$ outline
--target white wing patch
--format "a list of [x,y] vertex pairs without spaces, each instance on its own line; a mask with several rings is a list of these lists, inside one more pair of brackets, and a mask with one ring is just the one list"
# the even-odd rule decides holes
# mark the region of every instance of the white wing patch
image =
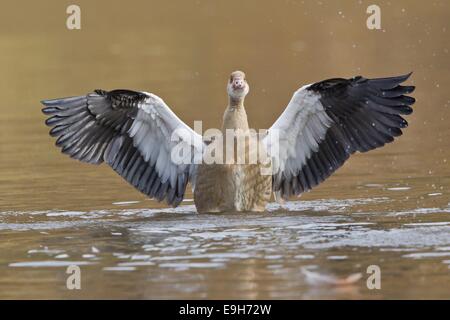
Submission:
[[278,155],[272,153],[272,143],[270,139],[266,138],[264,142],[274,164],[274,174],[283,174],[287,177],[296,176],[298,172],[306,163],[313,152],[317,152],[319,147],[319,143],[324,140],[328,128],[332,125],[333,121],[326,113],[319,99],[319,95],[311,91],[305,90],[309,85],[307,85],[296,91],[293,96],[286,109],[269,130],[269,133],[275,130],[279,130],[279,142]]
[[[196,166],[194,165],[194,158],[197,153],[202,153],[203,142],[202,137],[190,128],[176,116],[164,102],[161,98],[146,92],[149,96],[146,101],[138,106],[139,109],[136,117],[128,133],[133,140],[133,145],[138,148],[144,159],[152,166],[154,165],[162,184],[169,180],[172,188],[176,187],[177,176],[184,173],[189,169],[189,177],[194,178]],[[184,148],[191,149],[190,159],[181,164],[172,162],[171,153],[173,148],[180,143],[184,144]],[[173,139],[172,135],[176,135],[177,139]],[[191,183],[196,180],[192,178]]]

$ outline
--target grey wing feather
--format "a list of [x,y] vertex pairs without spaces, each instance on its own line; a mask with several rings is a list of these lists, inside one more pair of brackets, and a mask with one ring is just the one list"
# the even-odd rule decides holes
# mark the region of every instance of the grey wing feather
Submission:
[[[51,126],[50,135],[57,138],[56,143],[62,152],[77,160],[93,164],[98,164],[105,162],[109,165],[120,175],[137,189],[147,195],[160,201],[165,199],[169,204],[176,206],[182,201],[189,178],[186,172],[178,173],[176,185],[172,186],[166,181],[161,181],[161,173],[157,172],[154,164],[144,160],[139,149],[133,145],[133,140],[128,134],[138,111],[138,105],[144,101],[148,96],[144,93],[128,90],[115,90],[111,91],[97,90],[89,95],[42,101],[44,114],[50,116],[46,121],[47,126]],[[189,166],[185,171],[189,172]]]

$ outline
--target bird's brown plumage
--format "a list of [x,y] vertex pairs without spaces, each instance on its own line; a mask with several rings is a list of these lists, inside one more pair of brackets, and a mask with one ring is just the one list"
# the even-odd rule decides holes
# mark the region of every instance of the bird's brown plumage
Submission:
[[[245,152],[242,156],[235,147],[233,154],[233,164],[201,164],[198,168],[194,199],[198,212],[225,212],[248,211],[264,211],[266,205],[270,199],[272,187],[272,175],[263,173],[269,172],[270,162],[261,163],[259,159],[256,163],[249,161],[258,157],[258,146],[260,154],[265,152],[264,146],[258,143],[258,138],[250,133],[247,117],[244,105],[244,100],[246,93],[242,95],[230,91],[230,86],[237,77],[245,80],[245,74],[239,70],[230,74],[230,80],[228,85],[229,103],[224,113],[222,126],[223,144],[227,145],[227,130],[233,130],[236,135],[233,145],[236,146],[239,135],[245,135]],[[223,158],[229,157],[224,147]],[[243,161],[238,162],[238,157],[242,157]]]

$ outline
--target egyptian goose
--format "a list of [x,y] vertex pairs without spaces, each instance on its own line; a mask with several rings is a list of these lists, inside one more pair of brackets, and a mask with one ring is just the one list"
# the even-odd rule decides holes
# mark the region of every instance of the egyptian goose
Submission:
[[[272,193],[283,199],[308,191],[326,179],[341,166],[355,152],[365,152],[382,146],[400,136],[408,122],[400,116],[410,114],[415,99],[406,95],[413,92],[416,87],[399,85],[410,77],[406,75],[388,78],[368,79],[360,76],[349,79],[335,78],[304,86],[295,92],[285,110],[268,131],[258,139],[257,149],[266,153],[270,161],[244,162],[207,163],[199,161],[212,145],[178,118],[161,98],[151,93],[126,90],[96,90],[88,95],[42,101],[44,106],[43,113],[50,116],[45,123],[52,128],[49,135],[57,138],[56,145],[66,154],[75,159],[92,164],[106,163],[139,191],[159,201],[166,200],[169,205],[178,206],[183,199],[189,181],[194,191],[194,200],[198,212],[263,211]],[[243,72],[236,71],[231,74],[227,86],[229,102],[224,114],[221,132],[238,129],[245,133],[250,131],[243,102],[250,89]],[[173,155],[180,146],[189,151],[183,154],[183,161],[174,161]],[[246,142],[245,149],[250,153],[257,150]],[[278,140],[268,138],[277,131]]]

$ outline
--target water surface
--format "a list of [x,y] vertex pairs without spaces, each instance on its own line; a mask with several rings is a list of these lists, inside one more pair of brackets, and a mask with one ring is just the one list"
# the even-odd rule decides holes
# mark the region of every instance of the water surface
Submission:
[[[0,86],[2,94],[0,113],[0,298],[251,298],[387,299],[400,298],[450,298],[450,137],[449,58],[450,4],[446,1],[378,1],[382,11],[382,30],[370,31],[365,26],[367,1],[326,2],[322,1],[229,1],[135,2],[131,5],[107,2],[77,1],[82,10],[82,30],[70,31],[65,28],[66,4],[49,1],[36,2],[6,1],[0,13]],[[107,167],[82,164],[61,155],[48,135],[38,101],[48,98],[83,94],[97,88],[109,89],[120,88],[141,89],[160,95],[187,124],[192,125],[194,120],[203,120],[204,129],[219,126],[226,101],[225,83],[229,73],[237,68],[246,71],[251,88],[246,104],[251,127],[268,128],[283,110],[293,92],[303,84],[337,76],[346,77],[362,74],[369,77],[386,76],[415,71],[409,83],[417,86],[415,111],[408,119],[410,126],[396,142],[372,153],[355,155],[335,174],[322,185],[282,206],[273,204],[262,214],[196,215],[190,190],[180,208],[170,209],[138,193]],[[82,290],[67,290],[65,269],[72,264],[81,266]],[[382,275],[381,290],[369,290],[366,285],[369,265],[379,265]]]

